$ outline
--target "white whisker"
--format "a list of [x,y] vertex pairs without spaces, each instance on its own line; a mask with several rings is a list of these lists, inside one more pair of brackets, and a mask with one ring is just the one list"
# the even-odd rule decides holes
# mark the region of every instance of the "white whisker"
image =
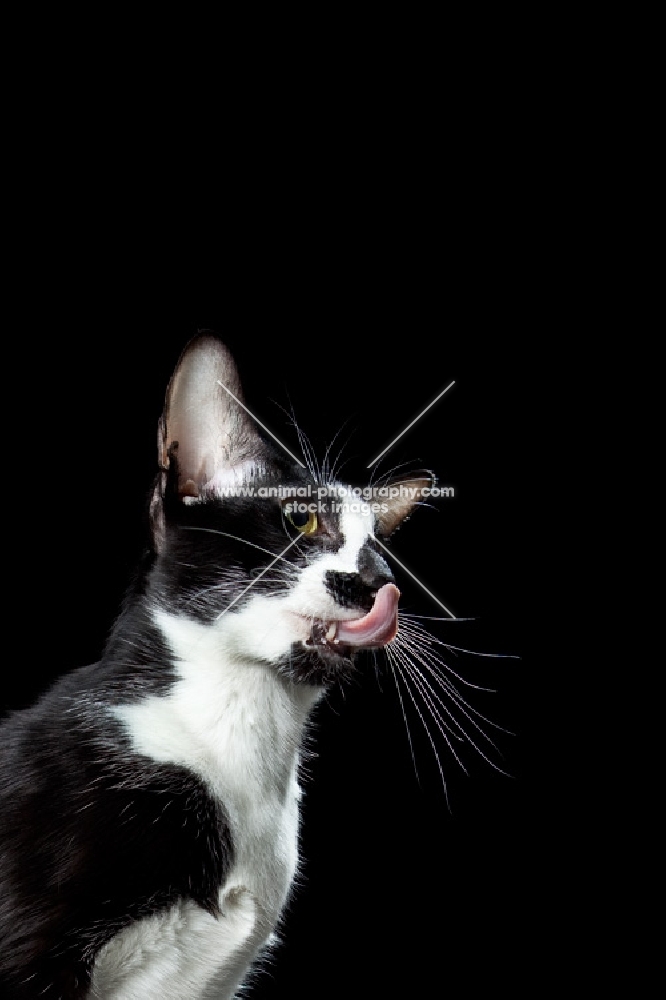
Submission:
[[449,736],[461,742],[469,741],[469,736],[430,686],[432,693],[453,723],[463,735],[456,734],[446,722],[431,697],[426,686],[427,683],[421,674],[415,669],[413,664],[404,663],[404,666],[425,704],[429,709],[434,720],[459,765],[466,774],[469,773],[456,753],[454,747],[449,741]]
[[322,464],[323,484],[333,483],[335,478],[337,465],[340,458],[351,436],[350,435],[338,451],[332,466],[329,463],[329,458],[330,452],[338,437],[349,422],[352,417],[348,417],[336,432],[333,438],[327,447]]
[[[218,529],[187,525],[182,527],[185,530],[199,531],[206,532],[231,538],[265,553],[277,559],[283,558],[282,554],[278,555],[265,548],[247,540],[240,536],[233,535]],[[289,560],[284,559],[285,563],[290,566]]]
[[[471,706],[463,697],[452,682],[441,674],[439,668],[441,666],[448,670],[446,663],[428,651],[423,652],[421,656],[430,657],[434,662],[428,662],[420,657],[421,650],[417,648],[413,653],[416,658],[432,675],[440,686],[459,706],[463,706],[479,718],[495,728],[512,735],[509,731],[498,725]],[[469,685],[494,694],[494,689],[485,688],[475,685]],[[494,746],[488,736],[477,726],[482,735]],[[475,725],[474,720],[469,720]]]
[[473,621],[477,619],[472,618],[456,617],[455,619],[447,618],[440,616],[430,616],[418,615],[406,612],[400,612],[401,616],[411,619],[415,619],[436,621],[453,622],[451,621],[462,622]]
[[[408,684],[405,681],[405,688],[415,708],[423,726],[424,730],[433,750],[442,782],[445,797],[448,805],[449,803],[446,782],[438,752],[429,729],[421,711]],[[404,675],[401,674],[404,683]],[[391,653],[395,653],[394,649]]]
[[[452,737],[460,741],[465,741],[466,734],[460,725],[428,679],[420,672],[413,662],[405,661],[405,668],[428,704],[435,718],[440,721],[442,725]],[[453,725],[457,727],[463,735],[459,736],[443,718],[440,711],[435,704],[435,700],[440,705],[442,710],[449,716]]]
[[392,660],[392,651],[387,647],[388,659],[398,695],[408,740],[416,778],[420,787],[420,782],[412,740],[403,700],[398,683],[395,666]]
[[[460,654],[501,657],[501,654],[478,654],[471,650],[449,646],[421,624],[421,620],[451,621],[449,619],[420,616],[399,612],[399,630],[393,643],[386,648],[388,664],[393,674],[416,771],[415,750],[409,729],[407,705],[403,696],[402,684],[409,697],[408,702],[416,712],[433,750],[448,804],[448,796],[439,752],[434,737],[443,740],[453,757],[464,772],[468,773],[459,748],[465,743],[483,760],[499,773],[510,777],[484,750],[474,732],[491,747],[494,755],[503,756],[499,748],[480,723],[486,724],[511,736],[508,730],[494,722],[468,703],[453,681],[484,693],[496,693],[495,689],[474,683],[452,669],[442,655],[445,651],[454,656]],[[428,722],[436,727],[430,732]]]

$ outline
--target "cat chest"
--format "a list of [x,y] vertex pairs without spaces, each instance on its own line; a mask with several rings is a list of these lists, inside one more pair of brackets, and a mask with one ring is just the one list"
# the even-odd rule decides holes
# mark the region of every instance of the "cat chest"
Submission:
[[129,736],[133,751],[158,763],[177,765],[187,770],[204,794],[216,803],[220,820],[229,834],[231,867],[224,872],[224,882],[230,889],[239,885],[247,888],[267,912],[274,913],[280,909],[296,869],[300,791],[297,779],[299,744],[272,713],[258,711],[249,699],[236,699],[234,710],[215,713],[206,697],[185,699],[182,688],[167,697],[154,697],[143,702],[114,708],[113,713]]
[[218,893],[219,913],[213,915],[191,900],[182,899],[168,909],[136,921],[117,934],[99,953],[94,967],[91,996],[99,996],[109,1000],[131,1000],[153,996],[166,1000],[198,1000],[231,998],[249,966],[269,940],[286,901],[297,865],[298,805],[295,795],[279,805],[274,796],[267,796],[262,808],[255,791],[251,800],[226,798],[235,855]]
[[222,908],[236,899],[239,890],[250,892],[268,921],[274,923],[283,907],[298,864],[299,803],[300,791],[294,770],[284,793],[259,782],[247,781],[242,788],[225,789],[225,806],[229,819],[233,849],[233,862],[220,895],[220,904]]
[[[111,708],[111,715],[119,722],[132,753],[156,763],[185,768],[205,798],[217,803],[220,823],[225,827],[229,849],[218,891],[219,914],[213,915],[187,897],[166,911],[138,920],[121,932],[98,954],[93,983],[104,1000],[131,1000],[150,996],[186,998],[230,997],[247,968],[270,937],[286,901],[297,866],[300,791],[297,782],[298,755],[306,715],[272,673],[262,665],[235,661],[231,655],[220,656],[219,642],[206,630],[165,617],[160,623],[178,657],[179,679],[169,692]],[[206,850],[206,836],[195,838],[194,851]],[[197,660],[187,659],[186,650],[197,649]]]

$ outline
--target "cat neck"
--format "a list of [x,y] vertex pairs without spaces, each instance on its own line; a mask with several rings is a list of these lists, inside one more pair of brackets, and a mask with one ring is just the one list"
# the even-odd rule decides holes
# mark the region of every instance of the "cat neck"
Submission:
[[232,639],[236,622],[231,614],[226,622],[212,626],[163,610],[152,610],[153,625],[170,655],[169,687],[129,704],[116,705],[112,711],[131,737],[134,749],[154,760],[181,764],[199,773],[225,802],[233,801],[247,787],[260,784],[264,793],[280,799],[291,787],[309,714],[323,693],[323,688],[293,683],[260,658],[240,654]]

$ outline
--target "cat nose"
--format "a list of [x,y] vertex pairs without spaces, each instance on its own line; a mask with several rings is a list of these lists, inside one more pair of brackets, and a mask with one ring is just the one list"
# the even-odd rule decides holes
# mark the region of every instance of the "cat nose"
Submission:
[[391,569],[381,555],[366,542],[359,551],[357,562],[358,572],[363,583],[368,587],[377,590],[386,584],[395,582]]
[[325,575],[326,588],[340,606],[347,608],[359,608],[367,611],[373,607],[377,591],[387,583],[394,583],[394,578],[390,568],[381,555],[366,542],[359,551],[357,559],[357,572],[327,571]]

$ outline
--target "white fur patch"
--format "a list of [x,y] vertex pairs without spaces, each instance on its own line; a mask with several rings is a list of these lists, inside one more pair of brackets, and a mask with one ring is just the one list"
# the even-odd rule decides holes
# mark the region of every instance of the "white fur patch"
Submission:
[[101,950],[95,964],[90,995],[105,1000],[146,1000],[153,997],[162,1000],[204,1000],[231,1000],[250,962],[262,942],[257,935],[258,925],[254,901],[248,892],[239,891],[236,897],[229,897],[223,916],[216,919],[192,902],[180,902],[166,913],[144,919],[127,927]]
[[296,871],[300,789],[297,782],[298,755],[309,713],[322,693],[318,688],[293,684],[279,677],[272,665],[288,654],[294,641],[307,639],[312,618],[357,616],[338,607],[324,585],[325,571],[355,572],[359,549],[372,532],[372,517],[349,512],[342,514],[341,525],[345,541],[339,552],[325,554],[301,572],[297,585],[286,594],[251,597],[241,611],[231,610],[209,626],[159,610],[154,617],[174,655],[178,679],[167,696],[156,695],[111,710],[129,735],[134,750],[157,761],[185,766],[198,776],[222,804],[229,819],[235,853],[233,866],[220,892],[221,917],[214,918],[192,902],[181,902],[166,912],[140,921],[121,931],[100,953],[95,964],[91,996],[106,1000],[208,1000],[231,1000],[247,969],[271,935],[285,903]]

